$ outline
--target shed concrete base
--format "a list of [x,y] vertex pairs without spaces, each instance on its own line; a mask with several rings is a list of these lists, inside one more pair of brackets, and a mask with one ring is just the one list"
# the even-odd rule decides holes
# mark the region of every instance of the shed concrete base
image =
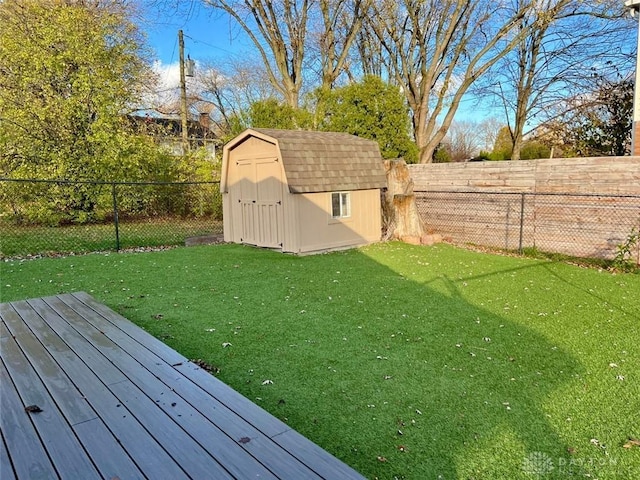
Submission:
[[211,234],[209,235],[204,235],[200,236],[192,237],[185,239],[185,246],[207,245],[210,244],[224,243],[224,238],[223,234]]

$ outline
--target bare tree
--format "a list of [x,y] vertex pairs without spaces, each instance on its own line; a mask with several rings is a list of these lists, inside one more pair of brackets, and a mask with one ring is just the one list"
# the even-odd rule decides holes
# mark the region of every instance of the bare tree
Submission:
[[288,105],[298,108],[306,76],[317,65],[318,81],[314,84],[329,90],[345,70],[351,48],[362,26],[364,14],[372,0],[284,0],[280,1],[262,0],[201,0],[206,4],[218,9],[233,18],[253,43],[260,55],[272,84],[280,93]]
[[[355,64],[360,68],[363,75],[370,75],[383,77],[383,73],[387,74],[385,67],[383,49],[371,27],[370,22],[364,22],[357,36],[355,43],[355,48],[356,52],[351,54],[355,57]],[[349,69],[347,72],[351,79],[360,73],[354,69]]]
[[500,120],[495,116],[485,118],[478,123],[477,128],[477,132],[479,139],[479,149],[487,152],[491,151],[494,145],[500,129],[504,126],[504,122]]
[[[623,18],[623,3],[615,0],[589,0],[578,2],[571,0],[539,0],[536,6],[522,19],[518,28],[526,28],[529,32],[516,47],[497,64],[495,75],[488,77],[498,88],[498,97],[502,103],[509,128],[513,145],[512,160],[519,160],[524,140],[526,123],[535,118],[537,123],[544,121],[557,114],[557,106],[568,104],[565,99],[578,93],[593,90],[593,79],[602,75],[606,76],[615,72],[632,58],[623,48],[633,34],[631,22]],[[517,0],[518,5],[524,0]]]
[[478,154],[483,142],[481,126],[478,122],[465,120],[459,121],[454,120],[451,125],[443,143],[446,147],[450,156],[452,162],[460,162],[468,160],[472,158]]
[[321,85],[323,89],[331,89],[338,78],[345,68],[351,48],[357,37],[362,27],[364,16],[372,0],[319,0],[319,9],[322,20],[322,25],[318,37],[318,50],[322,68]]
[[427,0],[423,1],[405,0],[376,0],[372,6],[368,28],[373,31],[384,50],[386,67],[394,79],[402,88],[412,111],[414,136],[420,151],[420,161],[425,164],[432,160],[433,152],[445,137],[463,96],[473,83],[501,58],[517,45],[528,33],[526,28],[521,28],[521,20],[533,6],[531,1],[515,8],[507,2],[455,0]]
[[210,63],[201,65],[198,71],[198,82],[201,87],[200,97],[212,103],[215,107],[212,113],[212,118],[221,134],[228,134],[232,129],[234,122],[246,123],[245,115],[252,103],[274,98],[278,98],[279,92],[274,89],[269,80],[267,72],[262,64],[245,60],[232,60],[223,65]]
[[303,78],[303,66],[310,8],[314,0],[284,0],[276,2],[269,0],[202,0],[207,4],[221,10],[233,18],[255,45],[264,63],[270,82],[281,94],[287,104],[294,108],[298,107]]

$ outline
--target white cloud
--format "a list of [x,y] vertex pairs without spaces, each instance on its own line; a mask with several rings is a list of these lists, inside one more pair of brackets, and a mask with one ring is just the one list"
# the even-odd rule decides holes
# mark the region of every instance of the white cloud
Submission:
[[[152,89],[146,94],[142,100],[144,107],[140,110],[156,110],[165,113],[175,112],[180,98],[180,71],[178,62],[166,64],[157,59],[152,65],[152,70],[155,77],[155,83]],[[205,89],[201,81],[196,77],[186,77],[186,88],[188,96],[200,96]],[[196,63],[196,71],[203,66]]]
[[148,100],[149,105],[156,107],[161,107],[176,102],[179,97],[179,89],[180,81],[179,66],[178,62],[170,64],[164,64],[160,61],[155,61],[152,67],[153,71],[156,76],[157,80],[155,91]]
[[154,72],[158,77],[158,90],[164,90],[179,87],[179,63],[177,62],[169,64],[165,64],[158,60],[153,63],[152,68]]

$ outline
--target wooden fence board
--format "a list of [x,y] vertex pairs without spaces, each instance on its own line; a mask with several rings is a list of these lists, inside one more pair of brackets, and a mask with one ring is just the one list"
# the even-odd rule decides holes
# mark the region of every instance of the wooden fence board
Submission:
[[[508,249],[536,247],[542,250],[576,256],[587,256],[612,259],[616,254],[618,245],[624,242],[634,229],[640,228],[640,196],[579,195],[575,194],[558,195],[553,194],[458,192],[417,192],[418,210],[428,230],[438,233],[455,242],[476,244]],[[520,242],[520,225],[522,221],[522,239]]]
[[415,191],[440,190],[489,190],[498,191],[537,192],[627,194],[640,195],[640,157],[596,157],[598,158],[549,159],[494,162],[479,162],[409,165]]

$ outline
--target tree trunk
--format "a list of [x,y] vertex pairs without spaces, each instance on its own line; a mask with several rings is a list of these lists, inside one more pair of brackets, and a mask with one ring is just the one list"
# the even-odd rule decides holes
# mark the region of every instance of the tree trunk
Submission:
[[413,189],[413,182],[406,164],[402,158],[393,160],[385,160],[384,165],[387,176],[388,187],[383,202],[383,224],[386,230],[384,240],[397,239],[408,243],[419,244],[425,231],[424,225],[418,212]]
[[510,160],[513,161],[519,161],[521,158],[521,152],[523,144],[523,141],[522,136],[516,134],[514,139],[513,142],[513,147]]

